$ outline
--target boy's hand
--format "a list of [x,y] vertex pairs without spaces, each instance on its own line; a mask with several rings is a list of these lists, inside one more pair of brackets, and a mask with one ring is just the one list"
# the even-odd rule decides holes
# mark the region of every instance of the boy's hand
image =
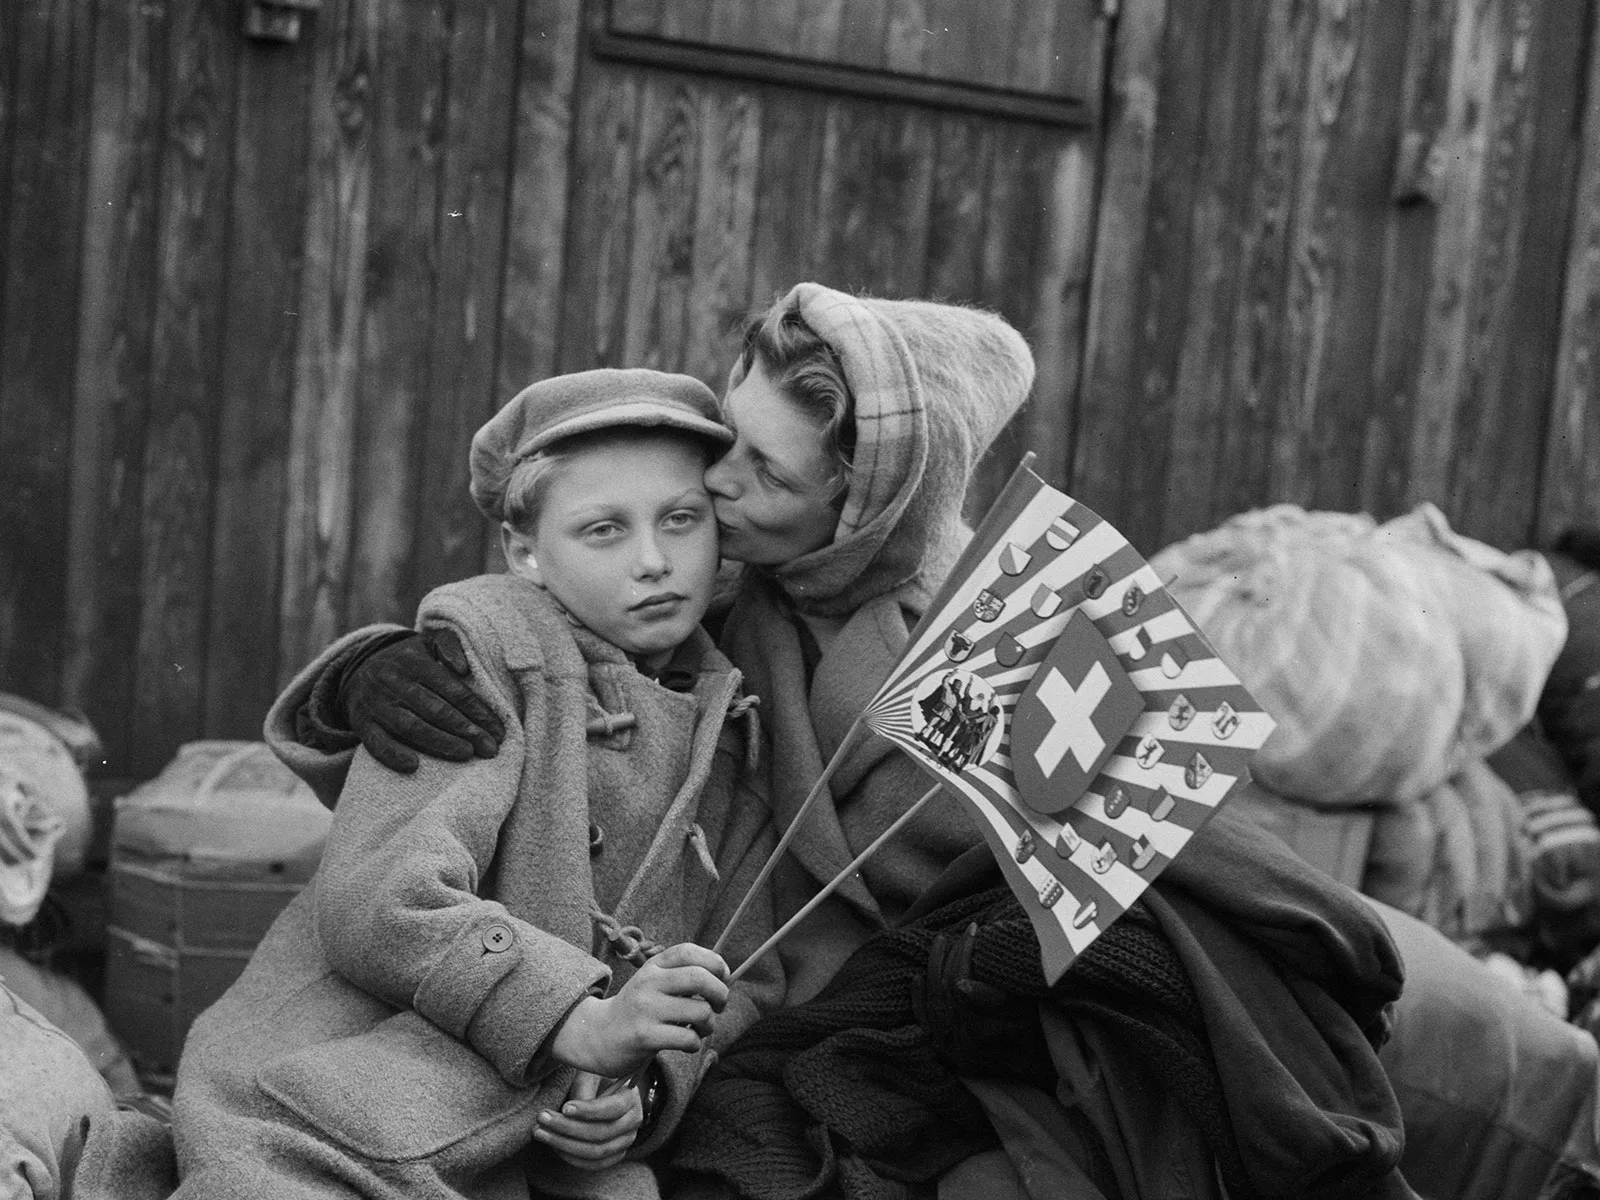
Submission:
[[505,732],[500,719],[467,682],[471,667],[455,633],[447,629],[429,629],[420,634],[403,635],[349,667],[336,697],[346,724],[379,763],[399,773],[411,773],[418,767],[418,752],[453,761],[494,757]]
[[626,1086],[605,1095],[598,1094],[605,1080],[591,1072],[579,1071],[559,1112],[541,1112],[534,1137],[567,1163],[580,1169],[597,1171],[619,1164],[634,1143],[644,1118],[641,1096],[636,1087]]
[[616,994],[604,1000],[588,997],[578,1003],[554,1034],[550,1053],[558,1061],[605,1077],[626,1077],[661,1050],[698,1051],[702,1038],[710,1033],[714,1017],[727,1003],[729,969],[721,956],[693,943],[679,943],[648,960]]

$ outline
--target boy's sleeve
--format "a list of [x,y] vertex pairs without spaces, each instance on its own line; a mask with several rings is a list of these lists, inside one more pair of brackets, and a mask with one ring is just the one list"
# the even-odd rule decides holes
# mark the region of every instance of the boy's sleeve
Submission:
[[363,660],[375,647],[409,631],[405,626],[384,624],[364,627],[340,637],[298,673],[272,705],[264,722],[264,738],[280,759],[311,787],[325,806],[334,808],[351,766],[359,739],[339,720],[335,699],[346,667]]
[[[660,1115],[647,1138],[630,1150],[630,1157],[646,1157],[670,1139],[702,1079],[721,1053],[761,1016],[782,1005],[786,986],[780,957],[775,948],[766,954],[731,988],[727,1008],[716,1017],[712,1033],[697,1053],[665,1052],[657,1055],[664,1083]],[[734,806],[716,858],[723,875],[716,902],[701,927],[698,940],[707,947],[716,941],[779,841],[767,798],[754,787],[742,782],[735,790]],[[770,879],[746,912],[722,953],[731,968],[737,968],[775,929],[773,887]]]
[[[484,697],[504,721],[508,737],[496,758],[454,763],[424,757],[415,775],[399,776],[376,763],[364,749],[356,751],[322,861],[317,894],[317,927],[330,963],[351,982],[395,1005],[410,1008],[474,1048],[515,1086],[538,1082],[534,1064],[542,1044],[578,1000],[601,991],[609,976],[608,967],[575,945],[512,914],[500,903],[475,894],[493,860],[501,829],[518,797],[527,746],[518,704],[512,699],[518,687],[493,651],[459,629]],[[537,674],[524,685],[543,687]]]

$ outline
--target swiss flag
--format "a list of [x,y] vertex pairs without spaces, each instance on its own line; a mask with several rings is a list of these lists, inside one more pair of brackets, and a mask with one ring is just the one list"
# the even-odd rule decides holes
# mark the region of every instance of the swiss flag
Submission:
[[1054,816],[1076,805],[1145,708],[1145,698],[1122,667],[1113,649],[1082,610],[1073,613],[1021,696],[1015,710],[1011,740],[1012,768],[1020,798],[1033,811]]

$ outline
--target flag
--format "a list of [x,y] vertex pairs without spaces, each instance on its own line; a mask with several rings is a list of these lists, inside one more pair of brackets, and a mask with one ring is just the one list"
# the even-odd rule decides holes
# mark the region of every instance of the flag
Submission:
[[1248,761],[1275,725],[1127,540],[1093,511],[1039,479],[1028,467],[1031,455],[1013,476],[909,641],[907,650],[862,716],[868,727],[906,749],[960,797],[976,820],[1038,932],[1046,978],[1053,984],[1088,945],[1132,904],[1248,774]]

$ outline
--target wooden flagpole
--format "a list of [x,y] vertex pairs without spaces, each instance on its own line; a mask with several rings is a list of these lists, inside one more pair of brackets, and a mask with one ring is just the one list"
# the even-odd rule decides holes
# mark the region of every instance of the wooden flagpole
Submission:
[[798,924],[836,890],[897,833],[941,790],[942,784],[935,784],[898,818],[790,919],[739,965],[730,975],[730,982],[737,981],[757,960],[774,947]]
[[728,938],[756,895],[766,882],[816,801],[826,788],[829,781],[865,726],[864,715],[857,717],[782,835],[776,847],[738,906],[712,948],[713,952],[720,953]]

